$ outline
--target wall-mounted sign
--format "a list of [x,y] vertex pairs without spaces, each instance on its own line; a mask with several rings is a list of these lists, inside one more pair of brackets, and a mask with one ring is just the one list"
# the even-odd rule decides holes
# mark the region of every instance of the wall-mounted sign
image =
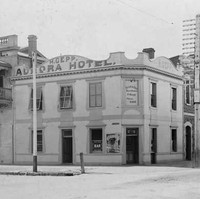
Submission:
[[95,152],[101,152],[102,150],[102,140],[92,140],[92,151]]
[[125,82],[125,91],[126,105],[138,105],[138,80],[130,79],[126,79]]
[[[97,68],[102,67],[106,67],[117,64],[115,62],[111,62],[107,60],[97,61],[92,60],[79,56],[60,56],[49,60],[41,65],[37,66],[36,70],[37,74],[51,73],[67,71],[81,70],[86,69]],[[16,76],[27,75],[28,75],[32,74],[32,70],[31,68],[27,68],[23,66],[16,68]]]
[[116,133],[114,134],[106,134],[106,141],[107,147],[106,145],[107,153],[120,153],[120,134]]

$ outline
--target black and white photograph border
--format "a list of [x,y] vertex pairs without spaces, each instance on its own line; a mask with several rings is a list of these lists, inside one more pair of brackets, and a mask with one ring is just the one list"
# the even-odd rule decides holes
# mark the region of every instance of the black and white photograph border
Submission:
[[98,199],[144,198],[199,199],[200,195],[200,121],[200,83],[199,79],[200,71],[200,1],[194,0],[62,0],[7,0],[1,2],[0,11],[0,173],[0,197],[7,199],[47,199],[75,199],[79,198]]

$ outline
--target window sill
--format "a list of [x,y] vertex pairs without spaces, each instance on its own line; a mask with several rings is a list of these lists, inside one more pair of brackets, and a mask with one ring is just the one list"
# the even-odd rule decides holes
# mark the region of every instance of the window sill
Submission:
[[176,154],[181,153],[177,151],[175,152],[176,151],[171,151],[170,154]]
[[[37,156],[41,155],[45,155],[45,152],[37,152]],[[29,154],[33,156],[33,153],[32,152]]]
[[126,105],[122,108],[127,107],[125,108],[130,108],[135,107],[133,108],[138,107],[143,107],[140,105]]
[[100,110],[105,109],[105,107],[88,107],[87,110]]
[[[44,108],[43,110],[37,110],[37,113],[44,113],[45,112]],[[33,110],[29,110],[29,111],[32,115],[33,111]]]
[[105,153],[105,155],[116,155],[114,156],[118,155],[122,155],[122,153]]
[[104,155],[104,153],[102,152],[90,152],[89,155]]
[[63,109],[57,108],[57,111],[60,112],[70,112],[75,111],[75,108],[69,108]]
[[150,106],[149,108],[155,110],[157,110],[159,108],[157,107]]
[[95,155],[100,156],[109,156],[114,155],[114,156],[118,155],[122,155],[122,153],[102,153],[104,152],[100,153],[96,152],[97,153],[90,153],[86,155],[88,155],[97,156]]

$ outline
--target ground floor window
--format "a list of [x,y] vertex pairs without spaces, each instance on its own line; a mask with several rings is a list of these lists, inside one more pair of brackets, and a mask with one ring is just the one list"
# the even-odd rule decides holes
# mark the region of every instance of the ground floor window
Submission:
[[93,153],[98,152],[102,152],[103,150],[103,141],[102,130],[101,128],[98,128],[94,129],[90,129],[90,152]]
[[[37,152],[42,152],[43,150],[43,135],[42,130],[37,130]],[[33,151],[33,130],[32,132],[32,153]]]
[[172,152],[177,152],[177,129],[172,129],[171,132],[171,144],[172,142],[171,147]]
[[151,128],[151,152],[152,152],[156,153],[157,151],[157,128]]

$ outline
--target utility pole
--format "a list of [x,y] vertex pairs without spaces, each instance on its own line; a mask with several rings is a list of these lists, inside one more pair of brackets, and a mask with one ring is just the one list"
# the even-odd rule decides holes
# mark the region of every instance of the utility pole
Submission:
[[37,59],[36,52],[32,52],[32,61],[33,77],[33,172],[37,172],[37,112],[36,95],[36,88],[37,90],[36,83],[36,67]]
[[194,60],[195,74],[195,80],[194,97],[195,115],[195,122],[194,141],[194,157],[193,159],[194,163],[194,167],[200,167],[200,134],[199,136],[200,130],[200,89],[200,83],[199,79],[200,71],[200,15],[196,15],[196,28],[195,47],[195,56]]

